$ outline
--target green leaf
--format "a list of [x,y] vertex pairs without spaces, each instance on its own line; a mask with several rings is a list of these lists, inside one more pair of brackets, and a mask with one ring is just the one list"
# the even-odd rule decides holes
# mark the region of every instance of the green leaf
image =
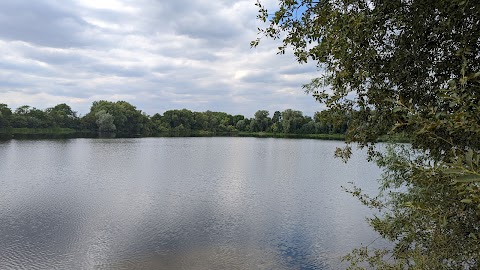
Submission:
[[471,169],[473,166],[472,160],[473,158],[473,152],[470,148],[470,151],[469,149],[465,155],[465,159],[467,164]]
[[398,107],[394,107],[392,111],[394,113],[399,112],[404,110],[404,108],[402,107],[396,106]]
[[464,169],[454,168],[448,168],[450,169],[446,169],[445,168],[444,173],[449,174],[457,174],[465,172],[465,170]]
[[480,176],[476,175],[468,174],[470,175],[463,175],[455,179],[455,182],[460,183],[480,182]]
[[459,202],[466,203],[472,203],[472,200],[470,199],[463,199]]

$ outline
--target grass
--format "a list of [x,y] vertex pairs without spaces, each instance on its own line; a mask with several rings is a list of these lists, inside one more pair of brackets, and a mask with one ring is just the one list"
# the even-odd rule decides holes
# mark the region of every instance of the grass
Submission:
[[0,128],[0,133],[4,134],[19,135],[47,135],[52,134],[56,135],[71,134],[76,133],[76,130],[67,128]]
[[[258,132],[222,132],[200,131],[189,131],[179,133],[171,132],[159,134],[151,137],[246,137],[269,138],[297,138],[327,140],[334,140],[345,141],[345,134],[288,134],[280,133]],[[66,128],[0,128],[0,139],[17,138],[64,138],[68,137],[87,138],[95,137],[99,135],[88,130],[80,130],[82,131]],[[411,141],[405,136],[398,135],[394,136],[383,136],[379,138],[378,142],[403,142],[407,143]]]

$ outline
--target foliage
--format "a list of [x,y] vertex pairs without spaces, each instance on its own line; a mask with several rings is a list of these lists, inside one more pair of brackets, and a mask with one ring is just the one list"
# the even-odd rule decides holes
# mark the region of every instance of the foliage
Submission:
[[284,133],[293,133],[293,131],[298,129],[302,126],[303,122],[303,114],[301,111],[297,111],[289,109],[287,109],[281,113],[282,123],[282,125]]
[[62,135],[73,134],[77,131],[76,130],[68,128],[34,128],[36,129],[28,128],[0,128],[0,134],[17,135]]
[[[53,107],[41,110],[25,105],[18,108],[12,113],[11,109],[5,104],[0,104],[0,130],[18,130],[22,129],[22,133],[38,134],[39,130],[61,129],[76,130],[79,136],[85,135],[90,136],[97,133],[115,133],[116,137],[161,136],[189,136],[230,134],[228,135],[249,134],[253,132],[264,132],[277,134],[281,137],[287,134],[305,135],[310,134],[343,134],[345,129],[328,123],[330,128],[323,128],[324,123],[317,118],[313,119],[308,116],[304,116],[302,112],[289,109],[282,112],[276,111],[271,119],[267,110],[259,110],[255,113],[253,118],[248,118],[242,115],[231,115],[227,113],[210,111],[202,112],[194,112],[187,109],[175,110],[168,110],[161,114],[157,113],[152,116],[147,115],[126,101],[113,102],[102,100],[93,102],[89,113],[81,117],[66,104],[59,104]],[[327,118],[331,111],[324,111],[320,113]],[[347,126],[346,121],[337,123],[341,127]],[[288,129],[283,129],[283,126],[288,126]]]
[[97,118],[96,123],[98,126],[99,132],[104,133],[113,132],[117,129],[114,123],[114,117],[109,113],[104,110],[103,110],[96,112],[95,117]]
[[5,104],[0,103],[0,128],[2,128],[10,126],[11,117],[12,113],[11,109]]
[[111,102],[102,100],[93,102],[91,109],[87,117],[91,121],[96,118],[91,117],[91,115],[96,115],[99,111],[104,111],[109,114],[114,118],[113,123],[115,127],[116,133],[121,137],[130,137],[134,136],[141,135],[145,132],[145,125],[144,125],[147,120],[147,116],[140,111],[136,109],[136,107],[127,102],[123,101]]
[[59,104],[51,108],[46,108],[46,112],[51,118],[53,122],[56,127],[77,129],[79,126],[79,120],[76,112],[72,110],[70,106],[64,103],[63,104]]
[[[476,1],[448,0],[433,1],[417,0],[376,1],[354,0],[299,1],[281,0],[273,15],[258,1],[259,19],[269,24],[260,31],[260,37],[251,44],[256,47],[263,37],[283,40],[278,53],[283,54],[289,46],[299,62],[315,61],[324,73],[304,86],[305,90],[329,108],[333,119],[319,116],[317,122],[333,122],[340,117],[347,117],[346,139],[370,148],[370,158],[376,160],[384,169],[384,177],[380,180],[383,190],[377,198],[369,199],[356,186],[350,191],[368,206],[382,210],[382,214],[370,221],[374,229],[395,244],[391,251],[358,249],[348,256],[353,268],[361,267],[363,262],[372,268],[399,269],[409,268],[424,269],[463,269],[480,267],[479,233],[480,215],[480,176],[478,167],[480,150],[480,6]],[[373,143],[385,134],[410,138],[411,149],[396,145],[385,153],[376,152]],[[345,158],[349,158],[350,152],[348,147],[336,154]],[[391,187],[401,189],[397,192],[390,191]]]
[[254,123],[254,127],[252,130],[258,131],[262,132],[267,130],[268,126],[271,124],[271,120],[269,116],[269,112],[265,110],[259,110],[255,113],[254,117],[254,121],[251,122]]

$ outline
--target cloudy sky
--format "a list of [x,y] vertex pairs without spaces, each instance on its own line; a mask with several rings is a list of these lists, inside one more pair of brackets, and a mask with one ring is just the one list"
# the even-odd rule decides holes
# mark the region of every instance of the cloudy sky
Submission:
[[[255,0],[24,0],[0,0],[0,99],[0,103],[6,103],[12,108],[27,104],[42,109],[61,103],[66,103],[81,114],[87,113],[93,100],[126,100],[148,114],[162,113],[166,110],[187,108],[196,111],[212,110],[251,116],[260,108],[272,111],[290,108],[300,110],[309,116],[323,107],[303,92],[300,86],[319,74],[315,65],[299,65],[291,54],[276,55],[277,42],[266,40],[257,49],[251,49],[249,43],[256,38],[256,28],[262,25],[256,18]],[[276,0],[269,0],[272,7]]]

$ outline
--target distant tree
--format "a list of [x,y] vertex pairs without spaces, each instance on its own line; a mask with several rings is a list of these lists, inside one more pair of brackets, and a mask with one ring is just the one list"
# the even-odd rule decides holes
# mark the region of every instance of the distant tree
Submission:
[[183,126],[182,130],[191,130],[192,127],[195,126],[195,122],[194,115],[191,111],[186,109],[181,109],[183,110],[169,110],[164,113],[163,118],[163,122],[167,123],[170,128],[175,128],[181,125]]
[[[318,125],[315,121],[315,130],[308,124],[312,119],[298,111],[288,110],[282,113],[276,111],[272,120],[267,110],[259,110],[255,113],[253,118],[247,118],[242,115],[231,115],[224,112],[207,111],[203,112],[193,112],[187,109],[165,111],[163,115],[158,113],[149,116],[129,103],[124,101],[114,102],[103,100],[93,102],[89,113],[81,117],[68,105],[64,103],[42,110],[26,105],[19,107],[12,113],[11,109],[5,104],[0,104],[0,128],[8,127],[19,128],[68,128],[83,132],[115,132],[116,136],[120,137],[173,135],[178,136],[187,136],[200,131],[233,133],[238,131],[245,132],[269,132],[306,133],[316,131]],[[319,113],[314,120],[317,120]]]
[[238,122],[239,121],[244,119],[246,118],[242,115],[234,115],[232,120],[232,124],[236,125]]
[[0,128],[10,127],[11,123],[11,119],[12,113],[11,109],[9,108],[7,104],[0,103]]
[[316,130],[315,129],[315,124],[314,120],[310,117],[306,116],[303,120],[303,124],[301,128],[300,129],[300,133],[303,134],[314,134]]
[[238,131],[235,126],[231,125],[228,125],[226,128],[226,132],[233,133],[237,132]]
[[284,133],[298,133],[304,121],[303,113],[300,111],[289,109],[285,110],[281,113],[281,121]]
[[345,134],[348,128],[348,124],[351,117],[347,113],[336,110],[323,110],[314,114],[314,120],[316,124],[316,128],[320,133],[341,134]]
[[15,110],[15,114],[18,115],[26,115],[30,112],[31,108],[31,107],[27,105],[24,105],[19,107]]
[[102,111],[98,111],[95,115],[96,119],[96,123],[98,127],[99,132],[104,133],[113,132],[117,129],[114,123],[114,117],[110,114],[104,110],[100,110]]
[[254,119],[253,124],[251,122],[251,126],[253,125],[255,130],[255,131],[259,131],[261,132],[266,131],[268,127],[270,124],[271,120],[269,117],[269,112],[266,110],[258,110],[254,115]]
[[240,131],[246,131],[246,129],[247,125],[245,120],[243,119],[241,120],[239,120],[236,124],[236,129]]
[[279,123],[281,120],[281,112],[279,111],[275,111],[273,116],[272,119],[272,123]]
[[15,110],[11,119],[12,123],[11,123],[13,127],[23,128],[27,127],[28,128],[44,128],[53,127],[53,121],[45,112],[34,107],[31,107],[27,105],[24,105],[19,107]]
[[31,108],[27,115],[28,115],[28,122],[33,123],[30,127],[41,128],[49,128],[54,127],[54,123],[52,118],[43,110],[38,109],[34,107],[32,108]]
[[12,115],[12,111],[11,110],[8,106],[7,104],[0,103],[0,112],[1,112],[3,116],[10,116]]
[[136,109],[136,107],[125,101],[109,102],[111,101],[100,100],[102,101],[93,101],[90,111],[86,116],[89,121],[97,121],[96,112],[104,111],[112,116],[114,120],[113,123],[116,128],[116,134],[121,137],[127,137],[143,135],[144,133],[144,126],[148,120],[141,111]]
[[51,108],[47,108],[46,111],[47,115],[51,118],[55,126],[57,126],[63,128],[71,128],[75,129],[79,127],[79,118],[77,117],[77,113],[72,110],[70,106],[64,103],[55,106]]
[[278,123],[273,123],[271,127],[270,128],[271,132],[275,133],[279,133],[282,132],[282,126],[280,122],[276,122]]

